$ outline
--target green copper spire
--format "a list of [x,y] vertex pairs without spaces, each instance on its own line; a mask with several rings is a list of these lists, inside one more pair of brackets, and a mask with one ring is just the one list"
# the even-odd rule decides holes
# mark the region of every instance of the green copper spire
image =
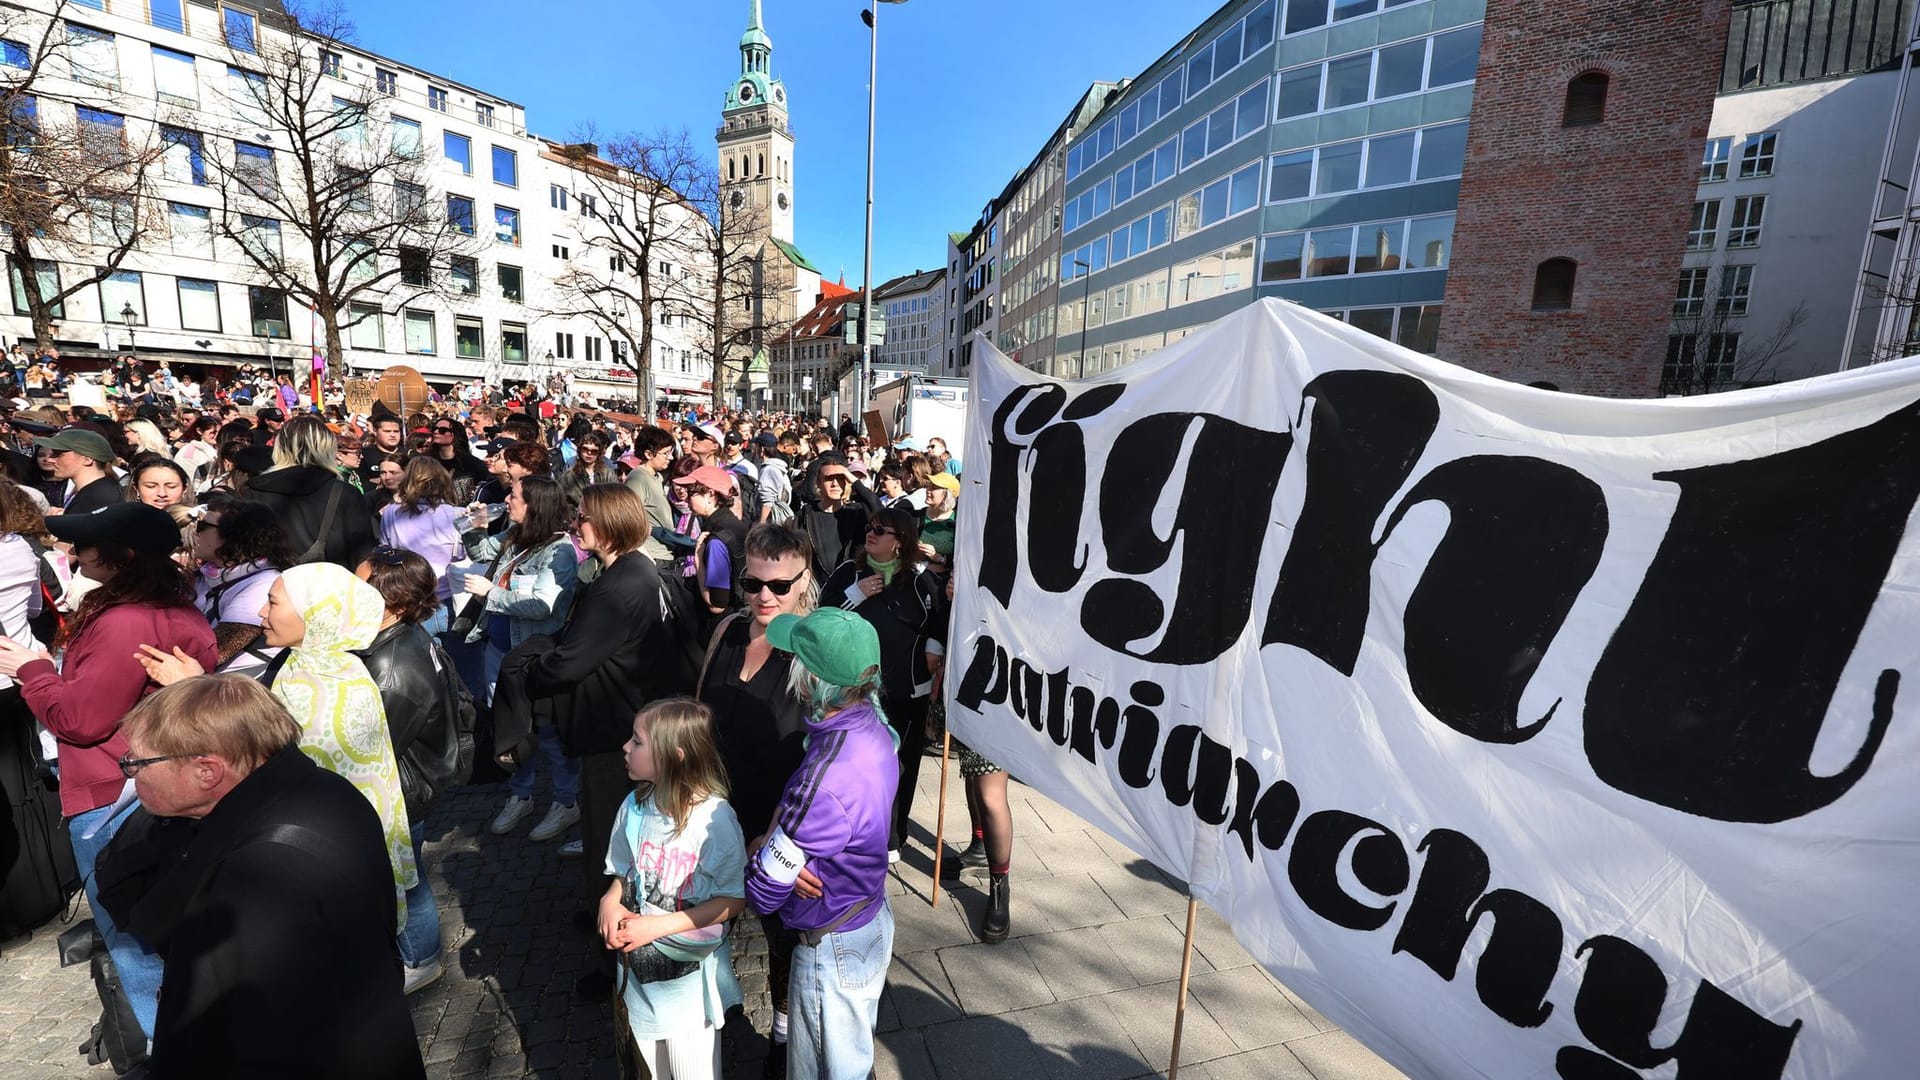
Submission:
[[740,41],[741,64],[739,78],[727,93],[723,112],[772,104],[784,107],[784,89],[771,75],[771,59],[772,43],[763,26],[762,6],[760,0],[751,0],[749,24]]
[[764,30],[761,5],[760,0],[751,0],[751,5],[749,23],[740,43],[744,55],[751,48],[756,47],[770,52],[772,45],[771,40]]

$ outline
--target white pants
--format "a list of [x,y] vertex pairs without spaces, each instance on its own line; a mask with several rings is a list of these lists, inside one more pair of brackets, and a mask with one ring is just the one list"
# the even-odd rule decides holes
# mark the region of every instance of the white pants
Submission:
[[653,1080],[718,1080],[720,1073],[720,1046],[718,1029],[705,1028],[698,1031],[666,1040],[636,1041],[639,1053]]

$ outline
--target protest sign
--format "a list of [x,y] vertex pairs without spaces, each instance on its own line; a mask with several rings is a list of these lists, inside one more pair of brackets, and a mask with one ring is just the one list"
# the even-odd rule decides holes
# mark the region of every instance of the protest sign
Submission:
[[1920,536],[1910,526],[1920,488],[1920,362],[1902,361],[1771,388],[1664,401],[1597,400],[1506,383],[1411,352],[1302,307],[1266,300],[1121,370],[1070,384],[1045,379],[986,348],[974,366],[949,671],[949,721],[958,737],[1182,879],[1277,977],[1402,1070],[1424,1077],[1743,1078],[1910,1075],[1920,1042],[1910,1014],[1920,923],[1908,892],[1920,875],[1920,731],[1902,679],[1920,656]]

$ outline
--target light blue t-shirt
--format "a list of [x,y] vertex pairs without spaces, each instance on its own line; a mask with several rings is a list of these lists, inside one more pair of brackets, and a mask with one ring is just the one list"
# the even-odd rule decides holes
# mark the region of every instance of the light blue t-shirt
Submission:
[[[673,820],[649,800],[643,804],[630,795],[621,805],[612,831],[605,868],[607,873],[635,883],[635,893],[656,911],[687,910],[714,897],[744,898],[745,843],[734,811],[724,799],[710,796],[691,810],[685,829],[675,837]],[[702,1028],[722,1028],[726,1009],[742,1003],[743,995],[734,976],[728,948],[724,944],[703,959],[699,970],[679,979],[647,984],[626,983],[625,1002],[631,1029],[637,1041],[661,1040]]]

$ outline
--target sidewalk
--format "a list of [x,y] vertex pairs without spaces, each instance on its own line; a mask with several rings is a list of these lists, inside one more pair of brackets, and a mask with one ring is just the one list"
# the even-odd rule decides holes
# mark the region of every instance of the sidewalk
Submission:
[[[897,927],[890,984],[882,1003],[876,1075],[883,1080],[954,1080],[982,1076],[1109,1080],[1162,1075],[1168,1065],[1185,908],[1183,895],[1151,866],[1047,798],[1017,783],[1010,785],[1014,822],[1012,937],[997,946],[977,943],[972,932],[984,900],[984,872],[970,872],[927,904],[939,768],[931,758],[922,769],[913,836],[890,885]],[[570,918],[581,906],[580,868],[524,836],[494,837],[484,828],[505,791],[500,785],[460,790],[444,800],[431,821],[428,860],[442,906],[448,975],[411,999],[430,1078],[613,1077],[610,1007],[576,999],[572,982],[597,961]],[[1183,1080],[1387,1080],[1401,1075],[1270,978],[1233,940],[1222,920],[1201,908],[1179,1073]],[[12,1080],[111,1076],[76,1055],[99,1007],[84,969],[59,970],[53,940],[69,922],[55,921],[26,939],[0,944],[0,1075]],[[747,1009],[727,1027],[724,1054],[729,1077],[756,1080],[769,1044],[764,954],[753,920],[741,920],[736,946]],[[947,834],[956,849],[968,838],[966,812],[956,763],[949,785]]]

